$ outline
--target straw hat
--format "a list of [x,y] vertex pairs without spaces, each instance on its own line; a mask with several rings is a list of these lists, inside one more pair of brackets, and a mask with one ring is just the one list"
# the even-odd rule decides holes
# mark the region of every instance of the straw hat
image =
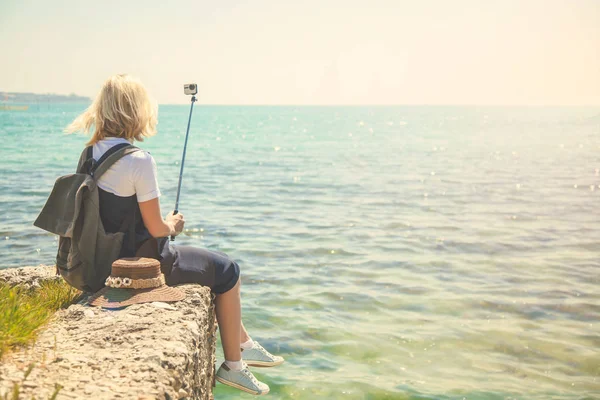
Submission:
[[88,303],[93,306],[98,306],[106,308],[119,308],[134,304],[157,301],[168,302],[182,300],[186,295],[181,291],[165,284],[165,280],[160,268],[160,263],[157,259],[135,257],[119,259],[113,263],[110,277],[105,282],[106,286],[89,298]]

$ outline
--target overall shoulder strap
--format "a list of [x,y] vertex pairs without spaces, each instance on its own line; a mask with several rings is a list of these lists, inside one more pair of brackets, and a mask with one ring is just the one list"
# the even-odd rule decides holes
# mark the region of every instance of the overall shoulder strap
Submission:
[[128,143],[118,144],[119,145],[114,146],[105,153],[98,161],[92,169],[90,173],[95,180],[99,179],[113,164],[124,156],[140,150],[140,149]]

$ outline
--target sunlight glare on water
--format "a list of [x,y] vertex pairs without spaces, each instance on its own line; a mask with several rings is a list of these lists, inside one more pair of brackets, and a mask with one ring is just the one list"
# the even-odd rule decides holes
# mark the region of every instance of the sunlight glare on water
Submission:
[[[242,265],[243,319],[252,336],[269,350],[286,357],[286,364],[272,369],[254,369],[258,378],[271,385],[271,399],[594,399],[600,392],[600,309],[599,274],[600,116],[599,108],[351,107],[199,107],[194,111],[179,209],[186,215],[186,232],[175,242],[224,251]],[[2,210],[0,232],[4,268],[53,262],[57,238],[31,226],[58,176],[73,172],[86,137],[60,132],[86,105],[43,105],[25,112],[0,112]],[[162,106],[159,115],[159,134],[139,145],[152,153],[158,165],[163,213],[168,213],[174,203],[188,110],[187,106]],[[252,397],[218,384],[214,397],[222,400]]]

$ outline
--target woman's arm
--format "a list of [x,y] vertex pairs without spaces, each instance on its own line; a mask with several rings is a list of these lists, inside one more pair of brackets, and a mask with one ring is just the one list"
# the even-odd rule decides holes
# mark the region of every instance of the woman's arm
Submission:
[[185,221],[182,214],[179,213],[174,216],[172,212],[166,216],[166,220],[163,220],[160,211],[159,197],[151,200],[139,203],[139,205],[144,224],[152,236],[156,238],[165,237],[173,235],[177,235],[183,231]]

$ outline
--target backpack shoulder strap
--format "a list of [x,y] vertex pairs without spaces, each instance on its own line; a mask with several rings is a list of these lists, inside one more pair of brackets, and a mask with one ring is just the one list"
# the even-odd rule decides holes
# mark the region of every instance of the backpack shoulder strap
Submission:
[[90,173],[95,180],[99,179],[114,163],[126,155],[141,150],[133,145],[124,143],[114,146],[105,153],[98,161],[92,169]]
[[132,145],[128,143],[120,143],[118,144],[113,146],[106,151],[98,160],[94,169],[97,169],[100,164],[101,164],[112,155],[118,151],[124,148],[129,147]]

